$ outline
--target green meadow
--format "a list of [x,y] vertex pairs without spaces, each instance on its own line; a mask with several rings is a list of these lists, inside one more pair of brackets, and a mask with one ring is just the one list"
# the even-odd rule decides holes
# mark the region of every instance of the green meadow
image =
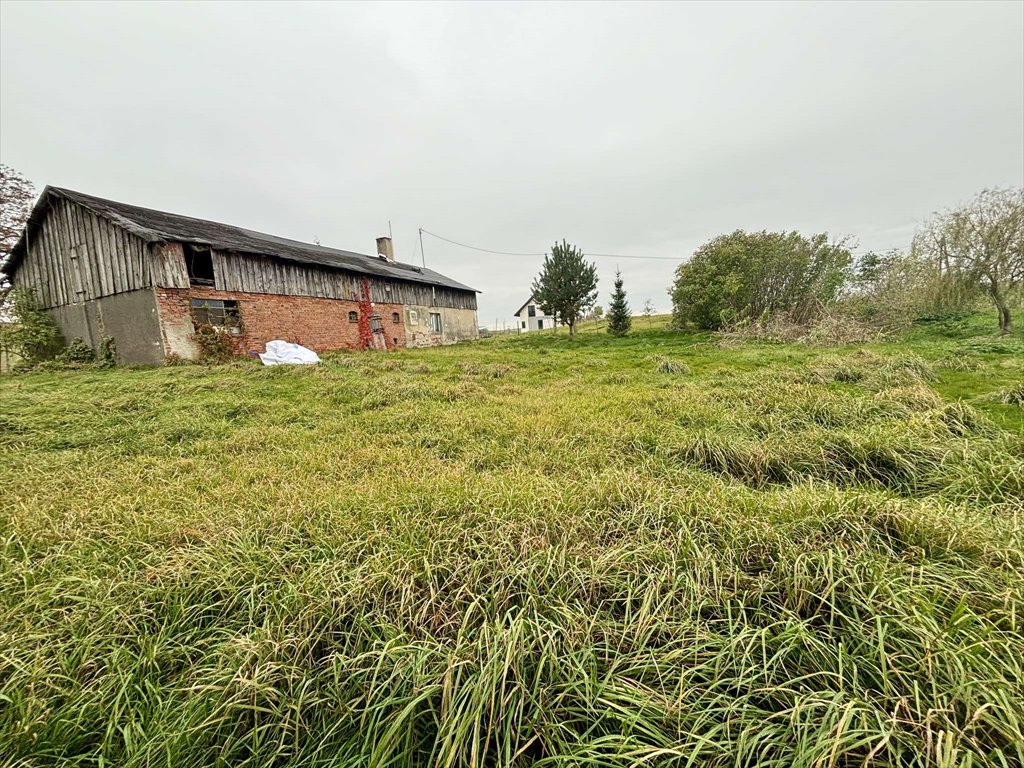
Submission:
[[885,342],[839,348],[754,344],[720,347],[711,335],[671,332],[662,319],[634,318],[635,333],[618,340],[590,327],[573,339],[562,333],[503,336],[447,348],[329,356],[321,367],[265,369],[251,359],[226,365],[36,373],[0,376],[0,764],[15,766],[479,767],[488,766],[1021,766],[1024,753],[1024,338],[993,336],[994,313],[917,327]]

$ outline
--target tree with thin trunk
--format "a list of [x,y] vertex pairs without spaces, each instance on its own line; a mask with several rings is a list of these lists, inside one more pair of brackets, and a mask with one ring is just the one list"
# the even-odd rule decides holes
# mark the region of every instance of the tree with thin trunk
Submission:
[[3,270],[10,253],[18,241],[29,217],[36,197],[36,192],[31,182],[11,167],[0,164],[0,299],[7,295],[11,286]]
[[597,296],[597,282],[596,265],[585,260],[582,250],[563,241],[553,246],[550,254],[546,255],[541,273],[533,282],[532,290],[535,300],[545,313],[556,317],[558,322],[568,325],[572,336],[578,322],[595,303]]
[[608,315],[607,330],[609,334],[619,337],[625,336],[629,332],[631,325],[631,313],[626,297],[626,293],[623,288],[623,281],[620,271],[617,269]]
[[651,318],[655,311],[655,309],[650,299],[645,299],[642,309],[642,313],[647,320],[648,328],[651,323]]
[[913,250],[915,254],[932,259],[942,274],[950,274],[970,284],[978,286],[990,297],[998,312],[1000,333],[1010,332],[1012,321],[1009,300],[1013,292],[1024,283],[1024,188],[986,189],[962,207],[939,213],[915,236]]

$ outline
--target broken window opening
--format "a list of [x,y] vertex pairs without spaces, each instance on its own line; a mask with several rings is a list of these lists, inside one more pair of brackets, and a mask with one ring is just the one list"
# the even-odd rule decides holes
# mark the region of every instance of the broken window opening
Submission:
[[349,311],[348,315],[348,319],[350,323],[357,323],[359,318],[358,317],[358,311]]
[[195,299],[190,299],[192,320],[196,326],[207,325],[222,327],[229,329],[232,334],[238,335],[241,331],[241,320],[238,302],[233,300]]
[[397,312],[393,312],[391,318],[392,316],[392,322],[395,324],[399,324],[401,321],[400,314]]
[[430,312],[430,331],[433,333],[438,334],[442,333],[442,322],[440,313],[436,313]]
[[214,286],[215,281],[211,250],[207,247],[184,243],[183,248],[188,277],[191,285]]

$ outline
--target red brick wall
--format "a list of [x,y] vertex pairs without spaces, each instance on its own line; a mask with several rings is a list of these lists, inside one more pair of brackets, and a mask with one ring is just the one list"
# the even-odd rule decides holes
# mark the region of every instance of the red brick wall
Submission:
[[[194,330],[191,316],[190,298],[233,300],[238,302],[243,332],[238,338],[238,349],[241,354],[251,350],[263,351],[267,341],[278,339],[297,343],[319,352],[350,348],[360,349],[359,323],[349,322],[349,311],[360,311],[359,302],[299,296],[229,292],[194,287],[189,289],[156,288],[156,295],[165,354],[177,354],[183,357],[194,357],[197,350],[190,338]],[[377,303],[372,305],[374,313],[380,314],[389,348],[397,338],[397,346],[406,346],[403,305]],[[392,313],[398,313],[400,323],[392,323]]]

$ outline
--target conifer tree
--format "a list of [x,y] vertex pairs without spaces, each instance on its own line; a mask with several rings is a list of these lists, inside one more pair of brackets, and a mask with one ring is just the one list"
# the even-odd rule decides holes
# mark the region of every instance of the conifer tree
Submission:
[[545,313],[553,315],[557,321],[569,325],[570,335],[574,334],[577,323],[593,305],[597,297],[597,277],[595,264],[586,262],[582,251],[564,241],[553,246],[550,256],[546,255],[541,274],[532,282],[533,297]]
[[620,273],[617,269],[611,301],[609,306],[607,328],[608,332],[614,336],[624,336],[629,332],[631,325],[631,313],[626,298],[626,294],[623,288],[623,281]]

